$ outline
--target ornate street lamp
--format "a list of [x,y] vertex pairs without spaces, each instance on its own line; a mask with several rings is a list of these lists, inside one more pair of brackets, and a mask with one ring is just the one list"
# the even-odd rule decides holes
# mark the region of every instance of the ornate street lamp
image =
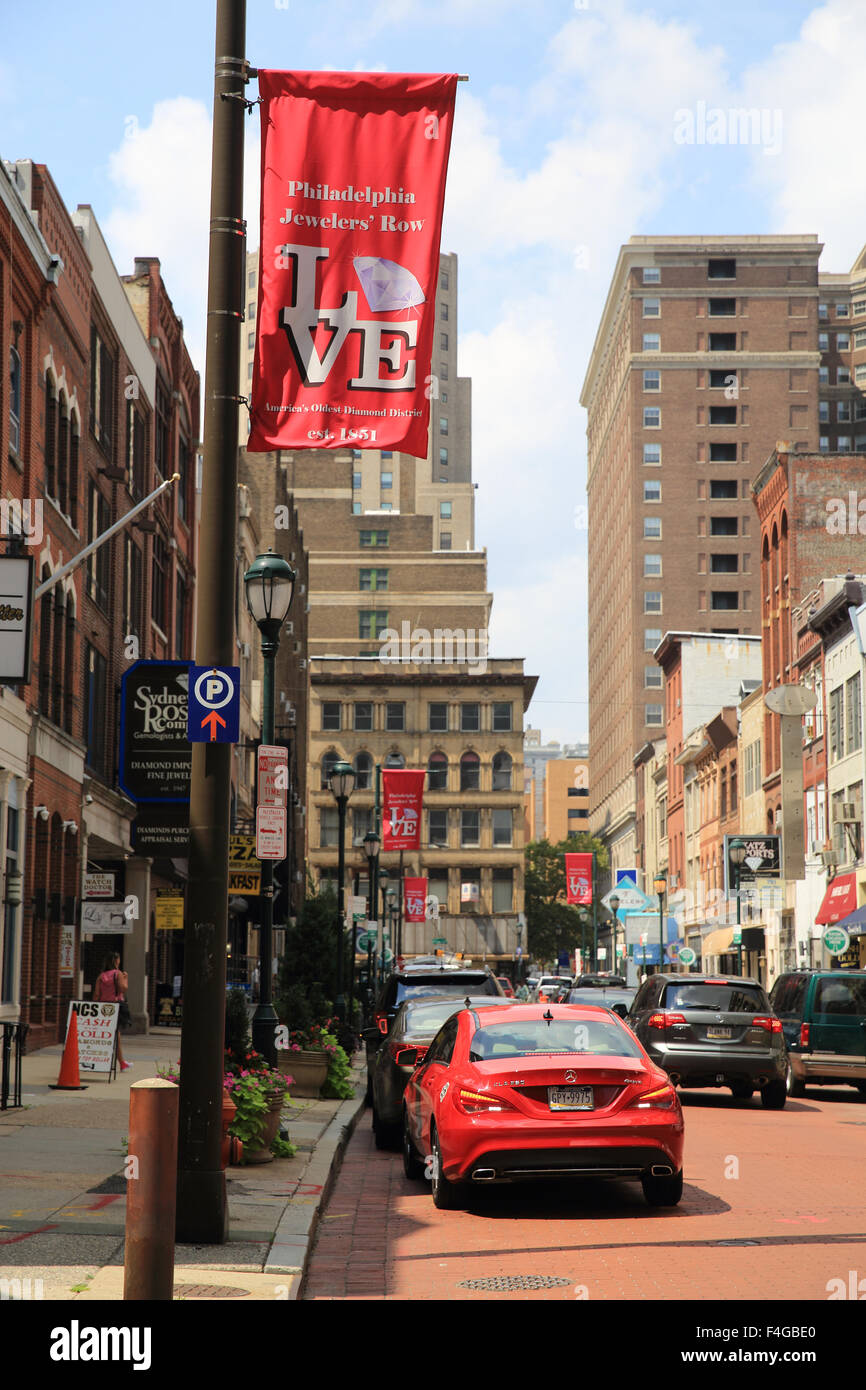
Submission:
[[738,974],[742,979],[743,973],[741,915],[740,881],[741,871],[747,855],[747,846],[741,839],[737,838],[729,843],[729,857],[734,873],[736,904],[736,919],[739,939],[737,943],[738,959]]
[[[258,555],[244,576],[245,591],[249,612],[259,628],[264,662],[262,694],[262,742],[267,745],[274,744],[274,668],[280,633],[292,601],[296,574],[287,561],[269,549],[267,553]],[[260,993],[252,1024],[253,1046],[272,1066],[276,1066],[276,1033],[277,1019],[272,1003],[273,859],[264,859],[261,868]]]
[[353,767],[347,762],[340,760],[333,764],[329,780],[329,786],[337,804],[338,812],[338,889],[337,912],[337,963],[335,1013],[345,1023],[345,1000],[343,992],[344,925],[345,909],[345,831],[347,803],[354,789],[355,775]]
[[664,970],[664,913],[663,909],[664,897],[667,887],[667,880],[664,874],[655,875],[653,882],[654,890],[658,894],[659,904],[659,912],[660,954],[659,973]]

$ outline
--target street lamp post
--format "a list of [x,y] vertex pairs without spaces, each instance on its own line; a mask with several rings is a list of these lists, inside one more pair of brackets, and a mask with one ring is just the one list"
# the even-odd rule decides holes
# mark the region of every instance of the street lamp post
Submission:
[[613,948],[613,959],[614,973],[617,973],[618,963],[617,951],[618,945],[618,910],[620,903],[618,895],[613,895],[609,900],[614,919]]
[[659,974],[664,970],[664,912],[663,907],[665,894],[667,886],[667,881],[665,875],[658,875],[654,877],[653,886],[659,900],[659,937],[660,951]]
[[[270,550],[258,556],[243,577],[249,612],[259,628],[264,665],[262,689],[262,742],[269,746],[274,740],[274,670],[281,629],[291,605],[296,575],[287,561]],[[263,859],[261,868],[260,983],[259,1001],[252,1022],[253,1046],[272,1066],[276,1066],[276,1035],[277,1017],[272,1004],[273,859]]]
[[729,843],[729,858],[734,871],[736,906],[736,919],[738,940],[737,944],[738,958],[738,974],[742,979],[743,973],[741,915],[740,880],[742,866],[747,856],[747,847],[743,841],[738,838]]
[[329,781],[329,785],[336,802],[338,811],[338,871],[337,926],[336,994],[335,1007],[336,1016],[345,1024],[345,997],[343,991],[343,964],[345,940],[344,935],[345,901],[345,832],[347,804],[354,788],[355,778],[354,768],[347,762],[340,760],[333,765]]
[[[376,831],[371,830],[364,836],[364,850],[368,863],[368,923],[374,922],[377,917],[378,889],[378,860],[380,845],[380,838]],[[368,928],[367,967],[367,980],[368,1002],[372,1006],[373,998],[373,949]],[[369,1015],[366,1021],[369,1025]]]
[[383,948],[382,955],[383,975],[386,962],[386,955],[388,947],[395,948],[390,944],[395,942],[395,934],[397,915],[397,892],[392,884],[386,890],[387,907],[388,941],[386,945],[384,933],[383,934]]

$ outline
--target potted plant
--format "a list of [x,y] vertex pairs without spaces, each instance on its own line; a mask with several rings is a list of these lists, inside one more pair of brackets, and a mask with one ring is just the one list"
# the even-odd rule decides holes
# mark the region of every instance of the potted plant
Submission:
[[292,1030],[289,1034],[286,1048],[277,1052],[278,1067],[285,1072],[290,1068],[294,1078],[293,1092],[296,1096],[317,1098],[328,1075],[331,1054],[335,1041],[322,1024],[312,1024],[307,1027]]
[[265,1067],[254,1070],[227,1071],[225,1075],[225,1089],[237,1109],[228,1132],[243,1143],[243,1160],[245,1164],[258,1164],[272,1161],[274,1144],[279,1144],[281,1155],[285,1155],[286,1149],[278,1138],[282,1110],[292,1078],[279,1071]]

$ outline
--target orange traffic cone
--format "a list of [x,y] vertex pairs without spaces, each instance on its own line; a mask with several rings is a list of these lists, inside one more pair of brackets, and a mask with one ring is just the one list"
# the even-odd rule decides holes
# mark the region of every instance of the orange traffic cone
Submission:
[[77,1019],[77,1015],[73,1009],[70,1017],[58,1081],[51,1089],[82,1090],[88,1087],[80,1085]]

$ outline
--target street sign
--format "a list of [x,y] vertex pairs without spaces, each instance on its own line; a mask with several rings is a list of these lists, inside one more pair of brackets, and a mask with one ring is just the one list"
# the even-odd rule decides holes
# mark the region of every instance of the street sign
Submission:
[[192,665],[189,671],[188,738],[190,742],[238,743],[239,738],[240,690],[240,667],[205,667]]
[[114,899],[115,895],[115,873],[86,873],[84,877],[84,898]]
[[283,860],[286,856],[287,834],[287,812],[284,807],[258,806],[256,814],[256,855],[258,859]]
[[187,802],[174,805],[140,806],[137,816],[132,822],[131,837],[133,846],[140,854],[153,857],[186,858],[189,852],[189,806]]
[[111,1073],[120,1004],[113,1002],[72,1000],[69,1004],[67,1019],[67,1033],[72,1013],[77,1015],[79,1067],[81,1071]]
[[[0,681],[10,684],[28,683],[30,678],[32,642],[31,633],[33,602],[34,555],[24,557],[0,556],[0,590],[2,597],[0,604]],[[42,508],[42,502],[37,500],[36,506]],[[50,598],[45,598],[45,605],[50,604]]]
[[82,914],[81,929],[84,934],[129,934],[133,932],[134,922],[130,912],[128,916],[125,902],[119,901],[112,902],[92,901],[85,900],[82,904]]
[[[145,661],[134,662],[121,678],[120,750],[119,786],[132,800],[145,803],[188,803],[191,768],[191,750],[187,734],[189,661]],[[142,843],[140,847],[144,852],[148,847]]]
[[257,759],[257,805],[269,807],[285,807],[287,799],[288,773],[288,748],[281,746],[261,745],[258,750]]
[[447,946],[447,938],[441,937],[435,937],[431,939],[434,946]]
[[365,952],[368,950],[375,950],[377,943],[377,936],[375,931],[372,932],[365,930],[358,932],[356,942],[356,949],[361,952]]
[[617,884],[602,900],[603,905],[612,912],[610,900],[614,897],[618,898],[618,912],[645,912],[653,907],[652,901],[639,888],[627,886],[629,882],[625,881],[621,884]]
[[823,941],[829,953],[836,956],[843,955],[850,947],[850,936],[846,929],[838,926],[830,926],[823,932]]
[[184,899],[182,895],[177,895],[176,890],[166,890],[158,889],[154,906],[155,912],[155,930],[182,930],[184,926]]
[[739,946],[742,942],[742,931],[740,927],[736,927],[733,932],[732,944]]
[[229,895],[236,894],[251,896],[258,896],[260,892],[261,872],[261,864],[256,852],[256,836],[241,834],[231,834],[229,841],[229,882],[228,889]]
[[686,966],[690,966],[696,962],[696,954],[692,948],[685,946],[679,950],[679,961]]

